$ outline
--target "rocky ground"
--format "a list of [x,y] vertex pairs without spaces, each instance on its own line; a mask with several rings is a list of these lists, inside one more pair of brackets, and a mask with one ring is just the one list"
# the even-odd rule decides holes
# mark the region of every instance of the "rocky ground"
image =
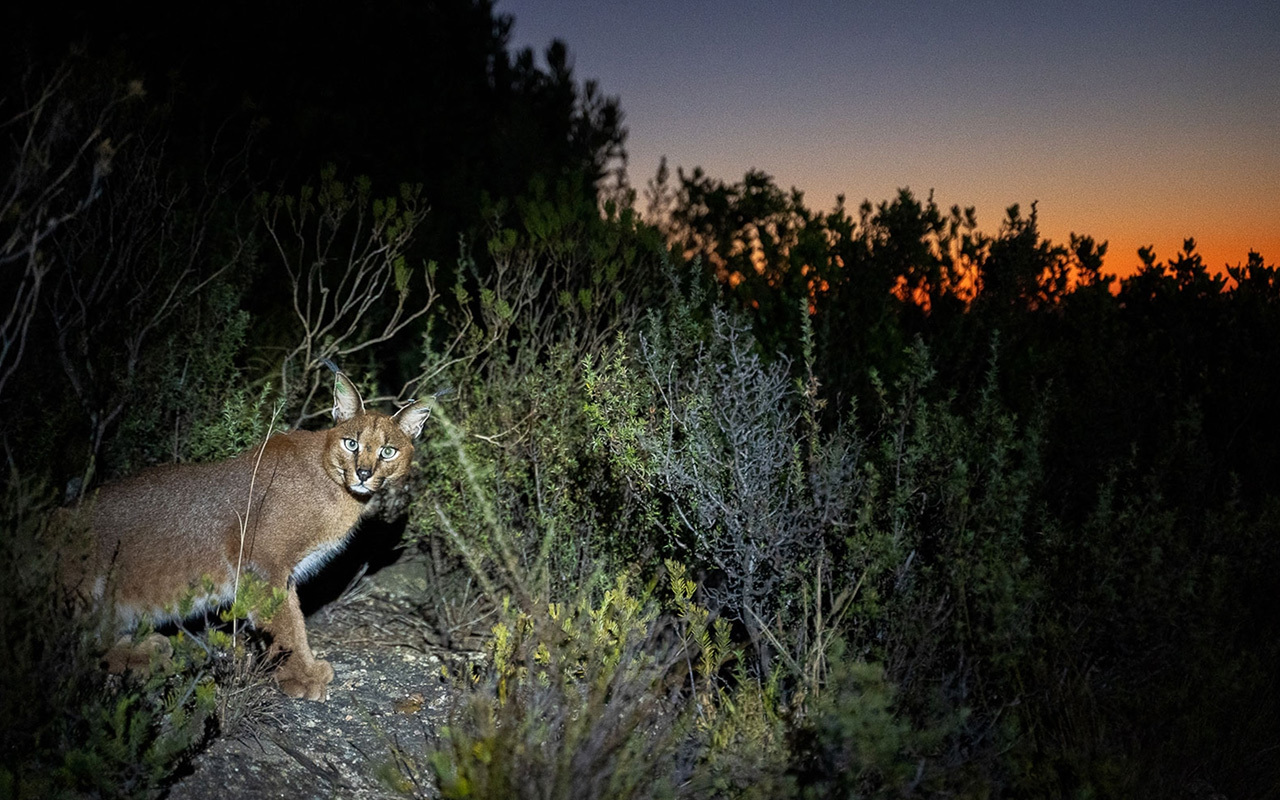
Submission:
[[428,562],[420,556],[399,561],[357,581],[353,589],[307,618],[310,641],[317,656],[330,661],[336,673],[327,703],[290,699],[271,687],[230,734],[221,736],[197,756],[168,791],[172,800],[227,800],[231,798],[392,798],[436,796],[426,763],[435,732],[447,717],[449,687],[441,668],[478,656],[477,631],[483,630],[483,617],[467,605],[454,624],[442,624],[438,600],[431,600]]

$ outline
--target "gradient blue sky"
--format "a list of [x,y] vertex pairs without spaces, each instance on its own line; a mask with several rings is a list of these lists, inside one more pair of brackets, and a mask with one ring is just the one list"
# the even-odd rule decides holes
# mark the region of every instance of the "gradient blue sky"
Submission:
[[903,185],[924,196],[932,189],[940,206],[976,205],[980,227],[994,233],[1008,205],[1038,200],[1042,234],[1062,243],[1072,231],[1111,241],[1107,270],[1127,275],[1137,264],[1136,248],[1154,244],[1160,259],[1172,257],[1189,235],[1213,269],[1244,261],[1250,248],[1280,264],[1280,2],[862,2],[682,0],[497,0],[496,11],[516,17],[512,45],[542,51],[554,37],[567,41],[579,79],[597,79],[604,93],[619,96],[627,118],[631,182],[641,189],[665,154],[673,168],[701,166],[712,176],[732,182],[754,167],[771,174],[781,186],[801,188],[810,207],[826,211],[843,192],[849,205],[890,198]]

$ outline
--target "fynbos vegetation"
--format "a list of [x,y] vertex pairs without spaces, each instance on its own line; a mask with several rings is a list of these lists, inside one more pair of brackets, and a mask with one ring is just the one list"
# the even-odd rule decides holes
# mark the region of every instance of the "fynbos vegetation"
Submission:
[[[409,97],[365,97],[335,76],[337,99],[263,86],[230,100],[220,74],[197,53],[180,69],[107,30],[76,51],[7,54],[0,163],[0,434],[6,473],[0,542],[0,797],[154,796],[196,748],[256,712],[265,646],[211,612],[209,630],[168,629],[172,651],[145,676],[109,677],[98,668],[106,622],[58,579],[84,549],[83,531],[50,522],[58,505],[93,502],[98,486],[157,463],[219,461],[259,445],[277,419],[311,428],[327,410],[325,359],[336,359],[374,401],[434,397],[405,491],[380,499],[376,517],[403,522],[403,557],[429,559],[435,580],[415,608],[451,637],[462,605],[481,609],[484,658],[447,671],[454,700],[447,725],[375,769],[399,790],[451,797],[1080,797],[1273,796],[1280,783],[1280,493],[1280,279],[1259,253],[1216,275],[1191,241],[1168,261],[1143,250],[1137,273],[1120,281],[1100,272],[1107,245],[1079,235],[1064,245],[1040,237],[1035,208],[1010,207],[996,234],[982,233],[974,209],[944,210],[912,193],[819,214],[758,171],[726,184],[697,171],[656,176],[647,215],[618,175],[625,133],[616,101],[575,80],[562,44],[548,53],[547,70],[505,48],[508,25],[485,4],[462,0],[394,11],[404,28],[429,26],[438,47],[381,48],[361,75],[457,70],[457,83],[425,83]],[[271,594],[248,580],[225,619],[270,614]],[[280,53],[311,53],[301,40],[283,39]]]

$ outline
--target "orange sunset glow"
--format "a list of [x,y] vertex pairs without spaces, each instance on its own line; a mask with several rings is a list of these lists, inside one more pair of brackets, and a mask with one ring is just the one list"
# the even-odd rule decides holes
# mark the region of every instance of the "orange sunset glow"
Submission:
[[810,209],[829,210],[842,194],[850,207],[891,198],[903,186],[925,198],[931,189],[940,207],[975,206],[981,230],[996,233],[1008,205],[1038,203],[1041,232],[1056,243],[1076,232],[1110,243],[1104,269],[1122,277],[1136,269],[1138,247],[1153,246],[1160,261],[1176,254],[1189,236],[1211,270],[1243,262],[1252,249],[1271,261],[1280,256],[1280,8],[1273,3],[1166,4],[1156,7],[1094,3],[1014,8],[1006,4],[829,4],[806,2],[791,5],[664,2],[626,9],[571,0],[500,0],[497,11],[514,15],[513,43],[539,51],[556,36],[573,44],[578,71],[598,79],[601,92],[618,95],[627,114],[630,183],[641,191],[664,154],[670,163],[733,182],[750,169],[764,170],[783,188],[800,188]]

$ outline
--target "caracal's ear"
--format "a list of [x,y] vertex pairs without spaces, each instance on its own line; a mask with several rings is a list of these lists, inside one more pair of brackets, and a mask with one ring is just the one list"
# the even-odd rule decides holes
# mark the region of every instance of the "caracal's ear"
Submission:
[[335,378],[333,416],[336,422],[344,422],[363,412],[364,408],[363,400],[355,386],[346,375],[340,372],[335,372]]
[[406,434],[412,439],[416,439],[421,434],[425,421],[431,416],[431,408],[424,402],[410,401],[407,405],[398,410],[393,418],[402,430]]

